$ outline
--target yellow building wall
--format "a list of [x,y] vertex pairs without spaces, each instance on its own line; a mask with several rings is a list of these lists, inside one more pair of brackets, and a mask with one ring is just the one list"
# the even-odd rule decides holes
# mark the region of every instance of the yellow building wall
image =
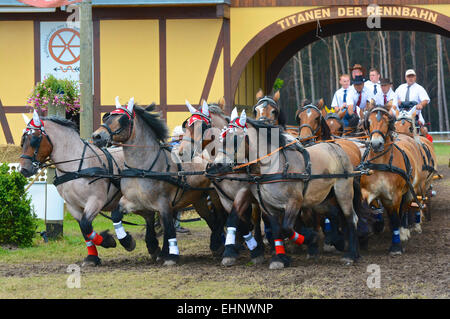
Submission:
[[[34,53],[33,30],[33,21],[0,21],[0,96],[3,106],[26,106],[27,98],[31,92],[34,84]],[[21,114],[7,114],[7,118],[15,144],[19,144],[20,140],[25,124]],[[6,140],[2,129],[0,132],[0,144],[5,144]]]
[[143,105],[147,105],[153,102],[159,104],[160,87],[159,78],[159,24],[158,20],[102,20],[100,23],[100,61],[101,83],[101,105],[115,105],[114,98],[119,95],[121,104],[125,104],[131,97],[135,98],[136,103]]
[[[194,106],[198,105],[204,85],[222,24],[222,19],[184,19],[180,20],[167,20],[167,104],[177,105],[184,104],[186,99]],[[211,88],[210,95],[213,98],[223,96],[223,80],[216,80]],[[223,67],[219,63],[215,76],[223,79]]]

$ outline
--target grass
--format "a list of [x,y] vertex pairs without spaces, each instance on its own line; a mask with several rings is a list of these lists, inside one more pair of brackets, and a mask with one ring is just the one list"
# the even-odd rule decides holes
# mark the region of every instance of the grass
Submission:
[[434,148],[436,153],[438,165],[447,165],[449,164],[450,154],[450,144],[444,143],[434,143]]

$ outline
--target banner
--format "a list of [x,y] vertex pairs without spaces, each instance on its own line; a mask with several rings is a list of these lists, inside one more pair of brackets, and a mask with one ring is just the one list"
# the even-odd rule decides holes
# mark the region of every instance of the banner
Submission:
[[41,79],[43,80],[45,76],[52,75],[59,79],[67,79],[79,81],[80,65],[80,37],[79,28],[73,27],[68,27],[67,22],[40,22],[41,56]]
[[49,8],[59,7],[76,3],[82,2],[82,0],[18,0],[18,1],[28,5],[36,7]]

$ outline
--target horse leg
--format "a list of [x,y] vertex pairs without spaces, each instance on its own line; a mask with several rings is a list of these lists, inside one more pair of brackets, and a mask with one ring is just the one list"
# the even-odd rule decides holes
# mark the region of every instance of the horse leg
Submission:
[[272,257],[270,262],[269,269],[281,269],[289,266],[291,260],[286,254],[284,242],[285,235],[283,231],[280,223],[277,216],[275,216],[268,214],[267,219],[269,220],[271,229],[273,233],[275,253]]
[[123,214],[123,210],[120,204],[111,212],[111,217],[117,238],[118,238],[121,245],[128,251],[132,251],[136,248],[136,243],[134,239],[129,233],[125,231],[123,226],[122,224]]
[[[274,242],[273,238],[273,234],[270,224],[271,226],[269,218],[264,214],[260,214],[263,216],[261,216],[264,223],[264,233],[267,240],[272,251],[275,250]],[[260,208],[258,205],[258,209],[260,210]]]
[[301,206],[301,202],[296,199],[288,202],[284,216],[282,228],[291,241],[293,241],[297,245],[307,244],[308,248],[308,253],[307,258],[316,257],[318,254],[318,244],[319,238],[318,233],[314,231],[311,227],[302,226],[299,234],[295,231],[294,227],[297,222],[298,218],[298,214],[300,210]]
[[[260,215],[258,219],[257,217],[257,222],[252,224],[255,226],[255,237],[253,237],[251,230],[251,225],[249,221],[253,218],[253,208],[251,204],[247,208],[244,216],[241,216],[240,221],[238,228],[242,234],[247,246],[250,251],[251,259],[254,264],[258,264],[264,262],[264,247],[262,241],[261,231],[260,224]],[[258,232],[259,228],[259,241],[255,238]]]
[[404,242],[408,240],[410,236],[409,225],[409,204],[410,200],[407,199],[410,197],[409,192],[406,192],[402,197],[399,210],[400,222],[400,240]]
[[173,213],[170,209],[166,208],[160,212],[160,214],[164,231],[163,247],[160,255],[164,260],[163,266],[169,266],[176,265],[179,259],[179,249],[177,244],[176,233],[173,218]]
[[148,212],[148,214],[145,214],[144,217],[146,221],[146,231],[145,238],[146,246],[148,251],[151,256],[152,260],[156,260],[157,257],[160,252],[159,244],[158,241],[155,230],[155,212]]
[[213,210],[211,211],[208,206],[206,197],[202,197],[202,199],[197,201],[193,205],[198,213],[207,223],[211,231],[210,242],[210,249],[214,256],[221,256],[223,252],[224,248],[222,237],[224,226],[224,222],[220,215],[221,211],[217,211],[215,206],[213,206]]
[[79,226],[85,240],[88,251],[88,256],[84,260],[82,266],[96,266],[101,264],[101,260],[98,256],[98,254],[96,246],[101,246],[105,248],[111,248],[116,247],[116,243],[111,234],[106,230],[98,234],[93,230],[92,221],[96,216],[102,207],[102,202],[96,198],[92,197],[88,199],[88,200],[84,209],[84,213],[79,221]]
[[252,222],[255,227],[255,233],[254,237],[258,245],[263,249],[264,249],[263,236],[262,237],[261,224],[261,211],[258,205],[256,205],[252,204]]
[[338,179],[334,186],[334,191],[339,205],[343,213],[346,220],[347,228],[348,243],[349,243],[348,251],[342,259],[347,265],[351,264],[356,261],[357,261],[360,256],[359,253],[359,246],[357,232],[357,228],[358,218],[353,206],[354,190],[352,186],[353,182],[346,179]]

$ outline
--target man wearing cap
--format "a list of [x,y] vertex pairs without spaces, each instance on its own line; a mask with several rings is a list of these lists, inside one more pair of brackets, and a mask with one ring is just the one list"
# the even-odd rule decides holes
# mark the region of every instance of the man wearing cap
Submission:
[[367,89],[364,84],[364,79],[362,75],[357,75],[359,76],[356,76],[351,87],[353,89],[353,93],[354,111],[360,118],[362,117],[362,113],[367,104],[367,101],[371,101],[372,95]]
[[355,79],[358,76],[362,76],[363,78],[364,83],[366,80],[364,77],[365,69],[359,64],[355,64],[354,66],[349,69],[351,73],[351,84],[353,84]]
[[380,85],[381,89],[379,93],[378,94],[374,96],[375,104],[378,105],[385,105],[390,101],[392,101],[393,108],[392,106],[390,113],[395,116],[397,112],[395,112],[398,107],[398,98],[396,94],[392,89],[391,81],[388,79],[384,78],[380,80]]
[[380,85],[380,75],[379,71],[375,68],[371,68],[369,72],[369,80],[365,82],[365,86],[372,95],[374,96],[381,90]]
[[406,83],[400,85],[395,91],[396,95],[397,94],[399,106],[403,102],[409,102],[418,103],[415,105],[416,113],[419,118],[419,123],[423,125],[425,124],[421,111],[430,101],[429,96],[424,88],[420,85],[416,83],[416,72],[412,69],[410,69],[405,72],[405,77]]

